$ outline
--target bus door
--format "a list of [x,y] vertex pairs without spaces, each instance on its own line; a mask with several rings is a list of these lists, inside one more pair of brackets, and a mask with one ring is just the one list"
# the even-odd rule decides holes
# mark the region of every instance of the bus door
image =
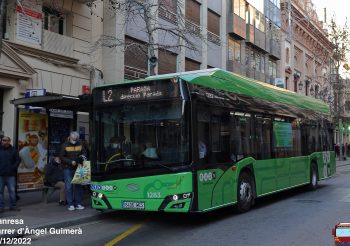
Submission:
[[230,111],[224,108],[208,106],[199,106],[197,112],[197,125],[193,128],[197,133],[197,138],[196,142],[198,147],[198,169],[197,173],[198,201],[198,210],[204,210],[230,203],[235,202],[234,177],[234,173],[230,168],[234,162],[231,158],[230,151]]

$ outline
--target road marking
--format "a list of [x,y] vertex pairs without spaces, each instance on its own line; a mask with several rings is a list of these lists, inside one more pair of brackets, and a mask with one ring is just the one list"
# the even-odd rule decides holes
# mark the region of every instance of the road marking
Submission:
[[131,234],[143,226],[143,224],[138,224],[130,228],[121,234],[117,237],[105,244],[105,246],[112,246],[114,245]]

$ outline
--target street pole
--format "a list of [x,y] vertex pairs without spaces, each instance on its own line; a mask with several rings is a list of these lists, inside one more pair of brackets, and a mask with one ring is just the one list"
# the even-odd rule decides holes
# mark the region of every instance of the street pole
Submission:
[[339,128],[338,132],[339,136],[338,138],[340,143],[339,148],[339,159],[342,160],[343,160],[343,130],[342,132],[343,127],[342,122],[342,120],[339,116],[338,124],[338,128]]

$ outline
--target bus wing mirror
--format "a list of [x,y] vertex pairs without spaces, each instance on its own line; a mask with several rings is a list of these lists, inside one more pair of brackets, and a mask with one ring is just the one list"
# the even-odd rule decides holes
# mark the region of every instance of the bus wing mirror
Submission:
[[335,228],[332,228],[332,235],[335,236]]

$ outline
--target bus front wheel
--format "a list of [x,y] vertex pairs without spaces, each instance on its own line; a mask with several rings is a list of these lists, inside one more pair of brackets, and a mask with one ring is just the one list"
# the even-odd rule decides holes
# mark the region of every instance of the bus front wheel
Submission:
[[238,182],[237,199],[237,210],[242,213],[246,212],[250,209],[253,204],[254,199],[254,195],[253,180],[252,175],[246,172],[244,172],[240,174]]
[[316,190],[318,186],[318,181],[317,166],[315,162],[313,162],[311,163],[310,174],[310,182],[309,186],[310,190]]

